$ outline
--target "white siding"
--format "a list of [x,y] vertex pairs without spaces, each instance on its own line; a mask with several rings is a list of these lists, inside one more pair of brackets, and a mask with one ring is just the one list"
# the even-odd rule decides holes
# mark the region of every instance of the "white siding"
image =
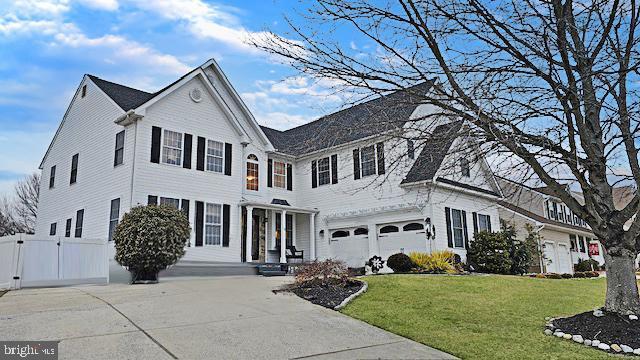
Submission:
[[[64,236],[66,219],[73,218],[71,237],[76,223],[76,211],[84,208],[83,238],[94,239],[107,239],[111,199],[120,198],[121,216],[129,205],[129,183],[133,152],[133,132],[131,128],[127,129],[125,139],[124,164],[114,168],[115,135],[124,128],[113,122],[123,111],[116,105],[95,85],[87,78],[82,85],[87,84],[87,96],[81,99],[79,92],[72,102],[58,134],[43,164],[36,234],[40,238],[48,237],[50,223],[57,222],[57,236]],[[79,153],[77,183],[70,185],[71,158],[75,153]],[[55,165],[56,169],[55,188],[49,189],[50,168]]]

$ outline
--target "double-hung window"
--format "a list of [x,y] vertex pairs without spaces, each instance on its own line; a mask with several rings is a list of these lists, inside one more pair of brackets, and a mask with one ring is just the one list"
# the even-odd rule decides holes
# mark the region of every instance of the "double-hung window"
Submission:
[[116,134],[116,138],[114,156],[114,166],[117,166],[123,164],[124,152],[124,150],[125,130],[123,130]]
[[77,211],[76,218],[75,234],[74,234],[76,238],[81,238],[82,236],[83,223],[84,213],[84,209],[82,209]]
[[323,185],[330,184],[331,180],[330,171],[330,161],[329,157],[325,157],[318,160],[318,183],[319,185]]
[[361,165],[361,169],[362,177],[364,177],[376,174],[376,154],[374,145],[370,145],[362,148],[360,154]]
[[222,220],[222,206],[219,204],[206,203],[205,224],[205,245],[221,246],[222,244],[221,224]]
[[489,231],[490,227],[490,217],[489,215],[481,214],[477,214],[478,227],[478,231]]
[[117,199],[113,199],[111,202],[110,209],[109,229],[108,236],[108,241],[112,241],[114,233],[119,221],[120,200],[118,197]]
[[206,170],[219,173],[223,173],[224,153],[224,143],[212,140],[208,140],[207,145]]
[[451,209],[451,223],[454,247],[459,248],[464,248],[464,233],[462,215],[462,211],[455,209]]
[[286,179],[287,175],[286,170],[287,172],[287,166],[285,162],[277,161],[273,161],[273,183],[274,187],[281,188],[285,189],[287,185]]
[[177,211],[180,207],[180,199],[175,198],[161,197],[160,198],[160,205],[163,205],[172,207],[176,209]]
[[182,164],[183,135],[182,133],[172,131],[164,129],[163,137],[162,158],[162,162],[166,164],[181,166]]
[[246,186],[247,190],[259,191],[259,164],[257,156],[253,154],[250,154],[247,159],[247,163]]
[[460,161],[461,171],[461,175],[464,177],[470,177],[470,165],[469,160],[465,158],[461,158]]
[[75,154],[72,158],[71,170],[70,179],[70,184],[72,184],[76,183],[77,179],[78,166],[78,162],[79,154]]
[[50,169],[49,188],[53,188],[55,185],[55,179],[56,167],[55,165],[50,168]]

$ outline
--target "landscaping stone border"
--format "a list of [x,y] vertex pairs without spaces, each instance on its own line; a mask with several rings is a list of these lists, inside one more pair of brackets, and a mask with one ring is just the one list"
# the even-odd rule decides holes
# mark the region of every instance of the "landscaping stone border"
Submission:
[[[598,349],[609,353],[627,355],[636,355],[640,356],[640,348],[634,349],[627,345],[614,343],[610,344],[605,343],[598,340],[584,339],[582,335],[578,334],[572,334],[564,333],[561,329],[554,327],[553,321],[558,318],[546,318],[547,323],[544,331],[545,335],[552,336],[571,341]],[[596,316],[602,316],[602,310],[596,309],[593,314]],[[629,320],[638,320],[638,316],[634,315],[629,315]]]
[[357,280],[364,284],[363,285],[361,289],[347,297],[338,305],[334,307],[334,310],[339,310],[343,308],[350,302],[357,297],[368,290],[368,283],[364,281],[359,279]]

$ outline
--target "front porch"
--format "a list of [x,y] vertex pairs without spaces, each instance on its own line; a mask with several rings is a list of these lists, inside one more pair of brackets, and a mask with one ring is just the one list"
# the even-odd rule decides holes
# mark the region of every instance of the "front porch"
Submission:
[[314,209],[296,208],[288,205],[271,203],[273,204],[253,202],[241,202],[241,258],[243,262],[264,263],[301,263],[316,260],[315,217],[318,211]]

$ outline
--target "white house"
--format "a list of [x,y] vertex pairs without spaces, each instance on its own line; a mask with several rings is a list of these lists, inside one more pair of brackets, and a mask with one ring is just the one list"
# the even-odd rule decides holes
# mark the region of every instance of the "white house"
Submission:
[[[497,178],[503,192],[504,198],[499,201],[499,211],[501,219],[515,225],[519,238],[527,237],[527,230],[524,224],[528,224],[542,236],[539,246],[540,252],[536,263],[532,270],[536,272],[565,273],[574,273],[573,265],[583,260],[591,258],[604,265],[603,248],[587,224],[570,210],[560,199],[555,196],[546,188],[530,188],[503,178]],[[584,202],[580,193],[573,193],[579,202]]]
[[[475,144],[464,136],[465,125],[460,121],[423,119],[424,115],[434,110],[414,96],[432,90],[430,81],[331,114],[307,124],[283,132],[259,125],[214,60],[210,60],[156,93],[148,93],[85,74],[41,163],[42,181],[36,235],[42,237],[109,238],[122,215],[136,205],[167,204],[184,210],[191,221],[192,234],[185,259],[236,262],[287,262],[293,250],[302,251],[304,260],[334,258],[345,260],[350,266],[362,266],[371,255],[387,256],[399,252],[451,249],[464,260],[468,243],[476,231],[499,228],[497,201],[502,193],[485,161],[465,155]],[[416,123],[420,129],[429,129],[430,137],[414,141]],[[287,246],[280,246],[283,235]]]

